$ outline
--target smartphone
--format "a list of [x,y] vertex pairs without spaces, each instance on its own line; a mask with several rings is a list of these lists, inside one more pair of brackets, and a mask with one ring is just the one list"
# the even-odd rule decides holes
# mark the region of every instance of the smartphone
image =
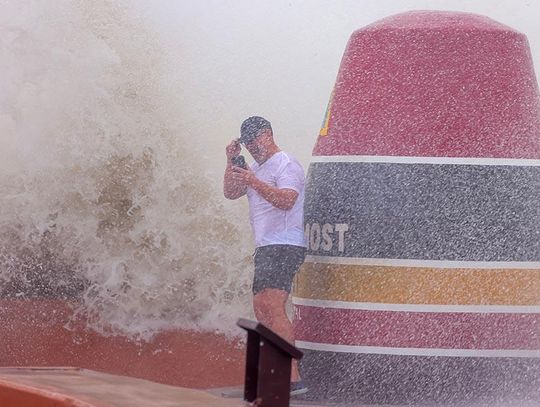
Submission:
[[231,159],[233,165],[244,169],[248,169],[247,164],[243,155],[240,155],[233,157],[232,160]]

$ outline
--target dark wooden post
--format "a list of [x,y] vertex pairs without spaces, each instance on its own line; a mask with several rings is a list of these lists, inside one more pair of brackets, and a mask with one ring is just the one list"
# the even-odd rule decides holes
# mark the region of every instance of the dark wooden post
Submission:
[[291,364],[292,358],[299,359],[303,356],[302,352],[287,341],[279,336],[261,323],[245,319],[239,319],[236,324],[248,332],[246,355],[246,367],[244,389],[244,400],[251,402],[257,401],[257,406],[268,407],[289,407]]

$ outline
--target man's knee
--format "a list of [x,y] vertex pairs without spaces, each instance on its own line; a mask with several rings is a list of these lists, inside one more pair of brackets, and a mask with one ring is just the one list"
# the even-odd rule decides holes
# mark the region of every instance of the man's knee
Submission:
[[263,322],[266,321],[272,321],[275,317],[279,317],[284,311],[285,303],[289,294],[285,291],[274,289],[265,289],[254,296],[253,302],[255,314],[258,320]]
[[261,321],[264,321],[271,317],[274,311],[274,305],[271,297],[263,289],[263,291],[255,295],[253,299],[254,310],[256,315],[257,319]]

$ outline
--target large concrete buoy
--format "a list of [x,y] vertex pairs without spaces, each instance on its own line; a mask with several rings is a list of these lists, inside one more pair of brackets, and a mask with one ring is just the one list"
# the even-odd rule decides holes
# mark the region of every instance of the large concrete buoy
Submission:
[[469,400],[540,398],[540,97],[527,40],[523,34],[483,16],[450,12],[411,12],[387,18],[354,32],[348,43],[308,173],[305,206],[305,224],[309,245],[308,257],[297,278],[294,295],[296,344],[306,352],[301,370],[314,398],[353,400],[369,403],[400,403]]

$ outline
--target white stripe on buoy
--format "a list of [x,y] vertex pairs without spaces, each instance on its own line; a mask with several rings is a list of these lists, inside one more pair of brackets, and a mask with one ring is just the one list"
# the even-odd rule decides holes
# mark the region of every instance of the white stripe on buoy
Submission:
[[334,162],[339,163],[385,163],[408,164],[443,164],[464,165],[495,166],[540,166],[540,159],[525,159],[477,157],[428,157],[406,156],[375,156],[353,155],[337,155],[335,156],[312,156],[311,163],[330,163]]
[[536,313],[540,314],[540,306],[536,305],[520,305],[516,306],[508,305],[461,305],[429,304],[401,304],[379,303],[341,301],[312,299],[302,298],[294,296],[291,302],[296,305],[323,308],[376,311],[408,312],[429,313],[491,313],[532,314]]
[[503,349],[492,350],[480,349],[451,349],[429,348],[402,348],[382,347],[368,346],[340,345],[302,341],[295,341],[295,345],[301,349],[342,353],[369,354],[397,355],[402,356],[433,356],[456,357],[499,357],[522,358],[540,358],[540,350],[525,350]]
[[379,266],[407,267],[424,268],[459,269],[528,269],[540,271],[540,262],[500,261],[461,261],[439,260],[396,259],[378,258],[343,257],[337,256],[321,256],[307,255],[305,261],[309,263],[320,263],[327,264],[350,265]]

